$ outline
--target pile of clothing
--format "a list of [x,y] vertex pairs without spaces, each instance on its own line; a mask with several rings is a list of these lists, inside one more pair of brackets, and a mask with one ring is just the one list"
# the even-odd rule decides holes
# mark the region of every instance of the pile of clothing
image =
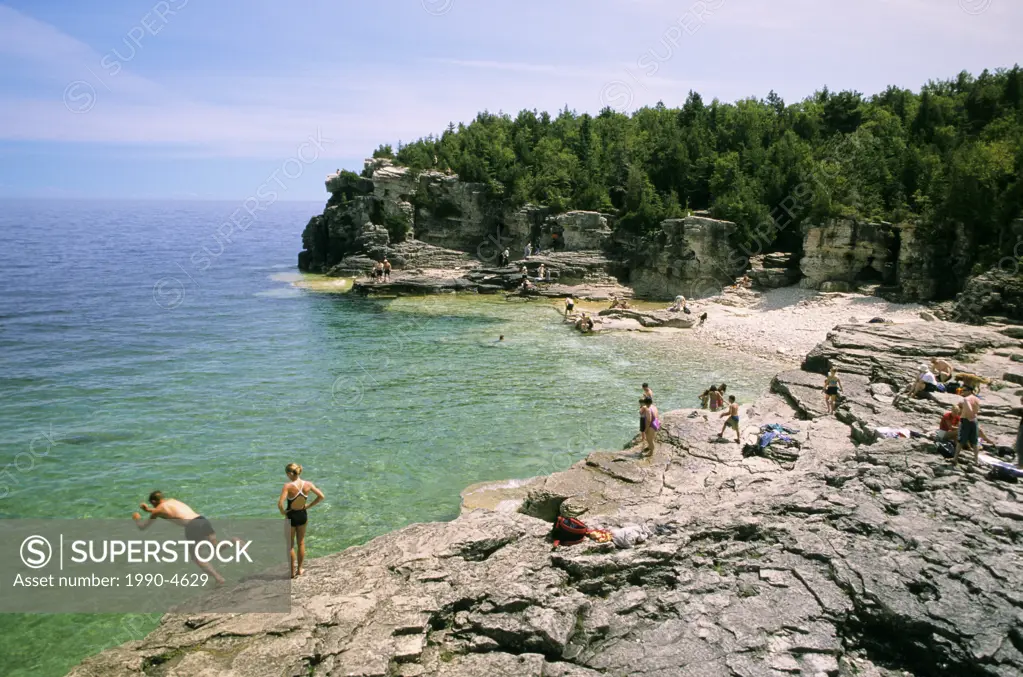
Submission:
[[674,533],[675,527],[671,525],[655,525],[649,526],[637,524],[627,524],[620,527],[613,527],[605,529],[589,527],[577,518],[558,516],[551,534],[555,548],[561,545],[574,545],[589,539],[599,543],[612,543],[619,549],[631,549],[637,545],[645,542],[654,536]]
[[775,423],[763,424],[760,429],[760,435],[758,443],[761,450],[775,443],[780,443],[786,446],[799,446],[799,442],[790,436],[793,434],[798,434],[800,430]]

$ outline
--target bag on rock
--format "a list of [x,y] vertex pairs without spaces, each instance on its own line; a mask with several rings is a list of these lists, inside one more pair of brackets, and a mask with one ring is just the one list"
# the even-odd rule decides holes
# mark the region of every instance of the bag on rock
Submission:
[[578,519],[571,517],[558,516],[551,533],[553,540],[554,548],[560,544],[569,545],[573,545],[583,541],[591,529]]
[[939,453],[945,458],[953,458],[955,455],[955,446],[952,442],[946,441],[938,441],[935,445]]

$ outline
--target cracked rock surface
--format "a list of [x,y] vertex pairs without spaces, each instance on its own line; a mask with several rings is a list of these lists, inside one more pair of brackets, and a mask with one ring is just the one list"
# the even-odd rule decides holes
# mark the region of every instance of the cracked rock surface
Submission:
[[[566,471],[501,490],[501,504],[518,510],[469,510],[450,523],[416,524],[337,554],[312,560],[294,586],[292,612],[285,615],[167,616],[150,636],[88,659],[70,673],[76,677],[207,676],[314,676],[576,677],[617,676],[774,677],[1017,676],[1023,673],[1023,490],[970,468],[954,469],[923,440],[875,440],[866,431],[882,423],[932,431],[945,404],[937,399],[905,401],[898,396],[924,354],[940,354],[996,380],[982,391],[982,427],[998,440],[1019,424],[1008,408],[1017,387],[1000,379],[1013,368],[1010,353],[1021,341],[991,330],[928,322],[929,332],[905,325],[839,327],[806,359],[803,371],[780,374],[771,393],[742,408],[742,440],[752,441],[762,422],[796,427],[799,446],[781,459],[764,454],[744,457],[739,443],[717,440],[721,419],[704,411],[665,412],[654,457],[641,458],[636,442],[622,451],[596,451]],[[590,541],[551,551],[548,520],[558,513],[578,516],[592,526],[612,527],[632,523],[661,524],[660,533],[629,550]],[[835,417],[822,415],[821,369],[837,365],[848,395]],[[471,495],[481,504],[487,488],[477,485]]]

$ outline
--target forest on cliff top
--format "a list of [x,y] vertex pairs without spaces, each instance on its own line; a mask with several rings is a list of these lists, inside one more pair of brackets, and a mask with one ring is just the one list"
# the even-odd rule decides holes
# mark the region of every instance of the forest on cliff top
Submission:
[[529,202],[551,206],[554,211],[595,210],[616,214],[616,231],[638,240],[654,233],[662,219],[685,215],[686,210],[710,210],[715,217],[734,221],[740,225],[740,245],[798,249],[799,224],[843,216],[900,223],[913,221],[932,242],[953,242],[956,229],[964,225],[972,243],[966,257],[978,269],[1011,252],[1020,234],[1012,229],[1023,208],[1023,73],[1017,66],[973,76],[965,71],[952,80],[930,81],[917,92],[892,86],[870,97],[854,91],[831,92],[826,87],[802,101],[788,104],[772,91],[765,100],[750,98],[733,103],[707,102],[693,91],[679,109],[659,103],[627,115],[605,107],[596,117],[564,109],[556,115],[523,109],[517,116],[483,111],[469,124],[450,124],[445,132],[405,144],[380,146],[373,154],[416,169],[451,170],[464,180],[484,183],[489,196],[510,208]]

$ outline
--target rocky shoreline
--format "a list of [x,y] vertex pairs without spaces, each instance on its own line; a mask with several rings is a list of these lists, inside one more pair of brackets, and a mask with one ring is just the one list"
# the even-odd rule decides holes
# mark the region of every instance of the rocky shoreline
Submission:
[[[761,425],[774,423],[798,430],[791,446],[747,447],[717,440],[721,419],[702,410],[665,412],[654,458],[639,458],[636,440],[622,451],[597,451],[565,471],[529,480],[476,485],[463,491],[463,515],[448,523],[416,524],[346,551],[311,561],[294,587],[292,613],[285,615],[168,615],[148,637],[89,658],[71,672],[74,677],[277,675],[595,677],[599,675],[876,677],[949,675],[1007,677],[1023,671],[1023,489],[968,465],[956,470],[924,438],[878,439],[877,426],[898,426],[924,433],[934,430],[950,396],[936,394],[920,400],[899,396],[920,361],[936,355],[993,380],[982,392],[981,425],[1003,450],[1014,441],[1023,344],[1018,327],[979,327],[920,321],[910,324],[838,325],[797,369],[778,374],[769,393],[742,407],[744,440],[755,441]],[[629,550],[592,542],[553,550],[545,537],[555,514],[578,516],[592,526],[612,527],[630,523],[661,525],[660,534]],[[839,369],[846,393],[837,416],[822,416],[822,373],[833,365]]]

